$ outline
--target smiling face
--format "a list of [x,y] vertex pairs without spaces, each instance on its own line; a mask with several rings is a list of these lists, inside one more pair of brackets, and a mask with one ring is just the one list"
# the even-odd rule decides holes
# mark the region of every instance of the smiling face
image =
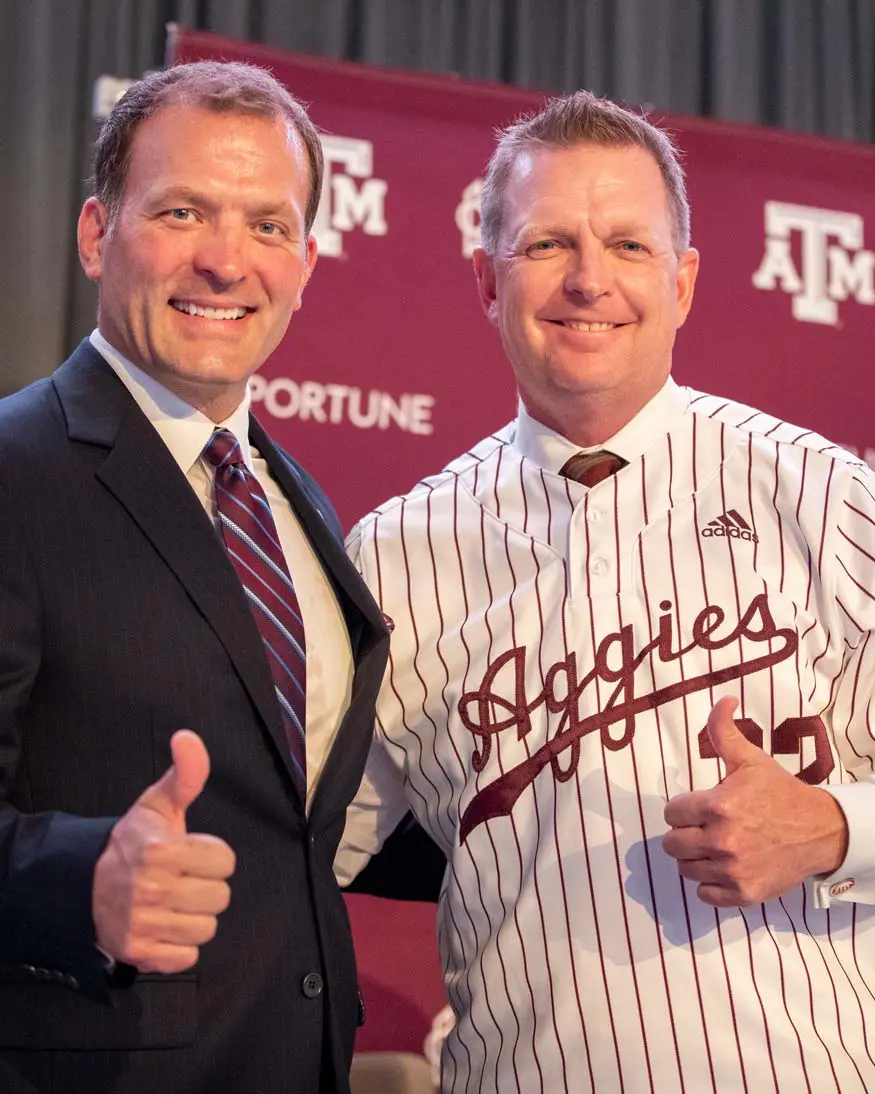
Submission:
[[165,107],[141,124],[134,136],[128,173],[115,217],[96,197],[86,201],[79,220],[79,252],[86,275],[99,282],[99,329],[110,344],[148,374],[216,421],[224,420],[242,401],[249,377],[279,345],[317,258],[315,241],[305,235],[304,218],[309,192],[308,160],[298,137],[283,121],[255,115],[216,112],[188,104]]
[[662,386],[669,373],[675,335],[690,310],[699,257],[693,249],[677,256],[672,241],[672,222],[664,180],[655,159],[641,147],[583,144],[567,148],[544,148],[521,152],[515,162],[505,190],[499,252],[493,257],[476,251],[474,264],[481,300],[489,319],[497,325],[524,403],[531,416],[582,445],[599,444],[629,421]]

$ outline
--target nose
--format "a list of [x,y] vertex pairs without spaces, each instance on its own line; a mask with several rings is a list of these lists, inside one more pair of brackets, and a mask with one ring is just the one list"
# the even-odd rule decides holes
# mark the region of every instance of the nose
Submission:
[[563,288],[569,295],[583,297],[587,300],[594,300],[610,291],[610,272],[607,258],[602,247],[598,241],[589,241],[569,250]]
[[212,287],[225,289],[242,281],[246,275],[246,238],[243,229],[232,225],[214,225],[200,237],[194,257],[194,264],[197,272],[209,281]]

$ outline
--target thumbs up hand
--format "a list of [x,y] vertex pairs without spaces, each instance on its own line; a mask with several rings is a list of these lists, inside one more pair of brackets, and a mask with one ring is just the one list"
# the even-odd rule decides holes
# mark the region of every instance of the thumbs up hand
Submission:
[[671,829],[663,838],[663,849],[678,862],[681,876],[698,883],[698,896],[703,902],[720,907],[744,906],[780,896],[813,875],[837,870],[847,851],[847,824],[840,806],[831,795],[792,776],[771,757],[745,738],[731,718],[738,704],[735,698],[723,698],[716,703],[708,719],[708,732],[715,751],[725,765],[726,776],[715,788],[678,794],[668,802],[663,816]]
[[235,870],[235,854],[225,842],[213,836],[187,833],[186,810],[204,789],[209,773],[209,756],[201,739],[192,731],[180,730],[171,737],[172,766],[158,781],[146,789],[112,830],[107,846],[95,866],[92,902],[97,944],[109,957],[133,965],[141,972],[173,973],[185,970],[198,962],[199,946],[210,940],[217,930],[217,916],[229,905],[230,889],[227,880]]

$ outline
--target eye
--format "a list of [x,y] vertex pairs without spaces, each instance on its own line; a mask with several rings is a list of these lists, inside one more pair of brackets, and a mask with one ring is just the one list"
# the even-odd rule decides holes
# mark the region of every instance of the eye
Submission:
[[270,237],[283,235],[283,231],[282,227],[274,222],[265,221],[259,223],[257,226],[257,233]]
[[535,241],[524,248],[524,254],[528,257],[534,259],[539,259],[548,258],[558,251],[559,243],[555,240],[548,239]]
[[646,253],[647,249],[644,245],[637,241],[633,240],[623,240],[619,245],[620,250],[627,253]]
[[171,219],[182,222],[186,222],[193,218],[195,214],[193,210],[186,207],[180,207],[169,210],[167,214]]

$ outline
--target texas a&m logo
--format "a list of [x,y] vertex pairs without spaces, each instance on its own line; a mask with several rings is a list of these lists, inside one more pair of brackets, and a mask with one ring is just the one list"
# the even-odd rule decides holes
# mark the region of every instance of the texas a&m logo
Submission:
[[373,177],[373,143],[366,140],[323,134],[321,138],[325,164],[319,210],[313,227],[321,256],[340,257],[343,253],[343,234],[359,227],[366,234],[374,236],[386,236],[385,199],[388,187],[387,180]]
[[481,239],[480,221],[481,199],[483,182],[482,178],[476,178],[464,189],[455,211],[455,222],[461,236],[461,252],[463,257],[467,259],[471,258],[476,247],[480,245]]
[[[838,304],[852,297],[858,304],[875,305],[875,252],[863,249],[864,223],[860,214],[768,201],[765,206],[766,247],[760,265],[752,277],[752,283],[758,289],[771,291],[779,288],[792,296],[792,315],[799,321],[838,325]],[[801,261],[797,267],[791,252],[794,235],[801,241]]]

